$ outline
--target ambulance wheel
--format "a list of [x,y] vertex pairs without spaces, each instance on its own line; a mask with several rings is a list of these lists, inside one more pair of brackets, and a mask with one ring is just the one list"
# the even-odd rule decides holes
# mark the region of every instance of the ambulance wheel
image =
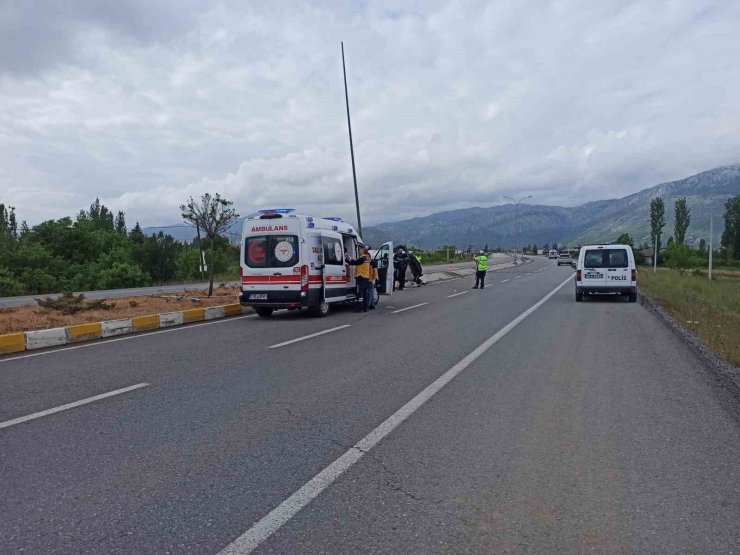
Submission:
[[273,314],[273,310],[272,308],[262,307],[258,307],[255,309],[258,316],[263,317],[269,317]]
[[311,314],[316,317],[323,317],[327,316],[330,312],[331,308],[330,303],[323,302],[311,309]]

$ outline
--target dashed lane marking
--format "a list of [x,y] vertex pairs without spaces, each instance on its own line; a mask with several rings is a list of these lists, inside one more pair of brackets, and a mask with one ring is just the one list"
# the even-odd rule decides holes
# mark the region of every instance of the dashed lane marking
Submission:
[[125,393],[148,386],[150,383],[141,383],[137,384],[91,397],[67,404],[28,415],[3,422],[0,422],[0,429],[8,427],[56,413],[74,408],[100,400]]
[[427,302],[423,303],[422,303],[394,311],[391,313],[394,314],[404,312],[410,310],[421,307],[430,304]]
[[329,329],[294,339],[270,346],[269,345],[268,349],[272,349],[281,347],[289,345],[306,340],[323,335],[337,331],[347,328],[352,326],[349,324],[344,325]]

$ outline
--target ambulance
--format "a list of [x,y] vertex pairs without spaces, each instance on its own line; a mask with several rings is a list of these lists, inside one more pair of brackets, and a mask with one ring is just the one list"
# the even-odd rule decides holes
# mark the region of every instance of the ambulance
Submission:
[[[293,209],[266,209],[247,217],[243,224],[240,261],[241,292],[239,301],[242,306],[253,307],[260,317],[270,317],[276,309],[294,310],[307,309],[316,316],[326,316],[336,303],[351,303],[360,301],[355,282],[355,267],[346,264],[345,255],[350,259],[357,259],[363,242],[352,225],[337,217],[321,218],[295,214]],[[373,257],[379,276],[377,294],[393,294],[393,242],[388,242],[378,248]]]

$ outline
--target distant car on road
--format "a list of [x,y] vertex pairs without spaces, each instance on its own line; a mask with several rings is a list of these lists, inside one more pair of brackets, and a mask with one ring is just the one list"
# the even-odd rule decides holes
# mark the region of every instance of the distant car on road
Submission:
[[564,264],[566,265],[570,265],[572,264],[572,260],[570,254],[571,253],[566,252],[559,254],[557,261],[557,265],[559,266]]
[[627,295],[630,302],[636,302],[636,267],[633,252],[631,246],[615,244],[617,245],[591,245],[581,248],[576,266],[575,297],[577,302],[582,302],[584,294],[610,294]]
[[558,257],[558,252],[556,249],[552,249],[550,251],[549,250],[548,259],[557,259]]

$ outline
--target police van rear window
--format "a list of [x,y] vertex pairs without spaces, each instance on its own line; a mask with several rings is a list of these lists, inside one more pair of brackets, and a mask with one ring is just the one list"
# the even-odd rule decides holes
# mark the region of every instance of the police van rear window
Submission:
[[624,249],[599,249],[597,250],[587,250],[584,257],[584,267],[589,268],[627,268],[629,265],[627,251]]
[[246,239],[245,244],[245,263],[252,268],[264,268],[287,267],[295,266],[298,262],[299,257],[298,250],[298,237],[294,235],[266,235],[262,236],[251,236]]

